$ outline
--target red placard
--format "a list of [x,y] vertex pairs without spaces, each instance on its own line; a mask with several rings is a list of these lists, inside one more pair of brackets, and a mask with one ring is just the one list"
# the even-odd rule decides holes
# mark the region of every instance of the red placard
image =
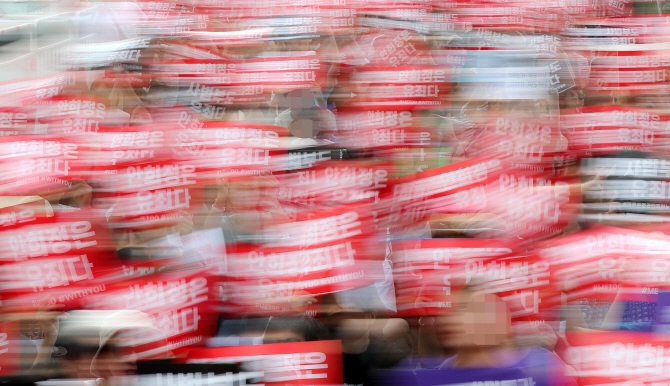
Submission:
[[45,118],[40,119],[40,123],[48,123],[48,132],[55,135],[63,135],[67,136],[72,135],[93,134],[97,133],[101,124],[104,124],[109,107],[110,101],[106,99],[97,97],[90,95],[59,95],[50,99],[49,116]]
[[570,365],[578,370],[582,383],[589,386],[604,385],[622,386],[627,385],[649,385],[667,382],[668,365],[665,357],[670,349],[660,334],[640,332],[616,331],[593,331],[591,332],[570,332],[566,333],[567,338],[572,346],[569,352]]
[[87,296],[82,302],[84,308],[106,310],[125,309],[141,311],[149,315],[154,326],[165,334],[170,349],[194,345],[204,345],[204,338],[212,336],[216,329],[218,295],[217,281],[208,269],[163,272],[159,274],[134,277],[107,285],[106,292]]
[[2,106],[0,109],[0,137],[18,135],[24,135],[35,134],[36,116],[36,109],[33,107],[16,107]]
[[448,313],[452,311],[453,303],[457,298],[459,289],[468,284],[474,279],[479,279],[489,272],[491,277],[495,276],[501,280],[506,278],[504,272],[494,260],[511,254],[520,247],[520,242],[513,240],[465,239],[433,239],[431,240],[406,240],[392,243],[393,272],[398,311],[401,316],[427,315]]
[[625,299],[641,301],[655,301],[659,288],[668,286],[670,282],[670,261],[665,257],[670,249],[670,240],[668,236],[606,226],[599,226],[593,229],[576,233],[559,239],[547,241],[539,244],[541,258],[551,263],[553,275],[558,286],[566,290],[568,299],[591,298],[605,298],[612,299],[620,290]]
[[201,181],[214,182],[218,178],[248,177],[268,172],[282,171],[286,168],[285,157],[287,146],[288,129],[283,127],[246,122],[204,122],[193,119],[187,112],[182,112],[179,119],[172,150],[175,158],[188,160],[195,166]]
[[591,107],[582,109],[580,113],[569,115],[561,119],[565,124],[565,133],[571,150],[590,150],[596,152],[610,152],[622,150],[630,150],[651,151],[664,149],[665,129],[667,122],[667,117],[656,110],[627,106],[606,106],[604,107]]
[[330,161],[323,165],[287,174],[280,177],[280,184],[277,191],[277,198],[281,203],[305,206],[310,208],[330,206],[337,204],[347,204],[360,201],[374,204],[379,203],[379,192],[386,187],[389,182],[389,176],[393,175],[393,165],[374,162],[358,161]]
[[501,173],[497,181],[490,182],[482,189],[472,189],[462,193],[460,198],[466,202],[474,200],[486,200],[486,212],[499,215],[504,221],[510,237],[519,237],[527,240],[542,237],[559,235],[571,221],[575,221],[579,212],[578,208],[582,198],[581,191],[581,180],[577,178],[549,178],[544,174],[534,172],[509,170],[505,173]]
[[402,30],[387,30],[385,34],[375,38],[372,44],[373,53],[372,62],[375,66],[390,66],[421,65],[426,65],[430,64],[430,49],[420,36],[414,32],[404,29]]
[[40,194],[46,191],[71,188],[73,180],[83,179],[89,166],[87,160],[87,147],[75,138],[68,138],[42,135],[44,136],[13,136],[0,138],[0,162],[3,172],[0,178],[1,191],[7,196]]
[[356,72],[350,77],[350,82],[368,84],[360,92],[359,100],[353,102],[351,107],[363,109],[400,110],[444,109],[450,107],[449,98],[451,87],[447,74],[443,67],[424,65],[410,65],[377,67],[369,67]]
[[401,177],[382,194],[382,201],[378,207],[379,215],[388,227],[396,227],[410,224],[420,220],[431,210],[435,208],[452,211],[455,207],[457,212],[479,210],[483,208],[483,203],[479,201],[462,203],[458,198],[459,193],[475,188],[481,188],[488,182],[495,181],[506,167],[504,158],[484,156],[433,169],[413,175]]
[[102,283],[98,278],[105,272],[111,269],[120,269],[120,263],[102,211],[82,208],[81,210],[23,223],[18,222],[14,227],[9,227],[3,231],[0,237],[0,251],[3,292],[7,294],[7,300],[3,305],[14,305],[30,308],[45,302],[52,304],[59,303],[67,303],[78,298],[67,294],[94,287]]
[[10,321],[12,322],[0,323],[0,376],[5,376],[18,375],[21,371],[21,350],[20,321]]
[[317,295],[370,285],[384,278],[382,265],[384,254],[383,246],[378,241],[372,213],[364,204],[350,204],[313,212],[299,212],[296,222],[278,225],[271,231],[277,236],[275,240],[262,246],[239,244],[227,252],[227,306],[231,311],[240,309],[250,312],[276,312],[280,307],[275,304],[289,304],[293,298],[306,294]]
[[497,153],[509,157],[512,162],[512,166],[520,169],[533,170],[537,171],[551,168],[553,153],[560,148],[562,139],[557,120],[553,120],[546,116],[544,119],[528,118],[510,115],[498,115],[493,122],[489,122],[488,129],[477,141],[482,143],[478,151],[482,154]]
[[337,385],[343,383],[342,362],[342,351],[340,341],[315,341],[309,342],[286,343],[214,348],[202,348],[186,350],[186,358],[180,360],[185,363],[215,363],[219,362],[256,363],[252,367],[263,371],[263,383],[271,385]]
[[102,127],[95,139],[95,151],[90,155],[93,173],[90,180],[112,178],[119,167],[128,166],[166,158],[170,155],[169,148],[165,145],[170,144],[171,126],[163,124],[159,125],[125,127]]

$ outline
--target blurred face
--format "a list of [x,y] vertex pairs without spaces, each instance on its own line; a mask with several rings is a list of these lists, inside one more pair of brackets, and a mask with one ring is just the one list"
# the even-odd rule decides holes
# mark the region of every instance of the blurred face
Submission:
[[320,130],[318,123],[312,120],[308,119],[300,119],[295,121],[290,124],[289,129],[290,133],[295,137],[302,138],[313,138],[317,136]]
[[467,342],[467,344],[483,347],[487,347],[496,346],[502,343],[508,336],[511,326],[510,315],[506,305],[500,298],[492,294],[475,295],[466,308],[463,314],[464,330]]
[[287,94],[286,98],[287,106],[294,112],[298,113],[302,111],[307,110],[315,106],[314,96],[310,91],[306,90],[295,90]]
[[435,316],[433,326],[436,335],[442,347],[451,349],[467,347],[490,347],[499,345],[506,339],[511,327],[510,315],[506,305],[500,298],[492,294],[472,295],[469,291],[465,291],[460,294],[457,302],[453,303],[453,312],[446,315]]
[[110,95],[113,85],[109,81],[105,80],[97,80],[92,83],[90,89],[90,93],[95,96],[107,99],[109,99]]
[[432,327],[441,346],[448,349],[455,349],[462,346],[466,343],[466,338],[464,324],[463,311],[471,299],[471,295],[469,291],[462,291],[452,302],[452,312],[448,314],[442,315],[434,316]]
[[231,183],[229,194],[229,199],[232,206],[239,208],[249,208],[256,207],[259,202],[260,196],[260,191],[255,180],[249,181],[242,181]]
[[142,107],[138,107],[133,113],[130,120],[130,126],[138,126],[151,124],[153,121],[152,117],[148,110]]
[[123,336],[119,335],[110,339],[98,356],[95,370],[96,374],[106,376],[115,376],[132,375],[137,372],[136,363],[136,357],[134,352],[129,348],[122,348],[125,340]]

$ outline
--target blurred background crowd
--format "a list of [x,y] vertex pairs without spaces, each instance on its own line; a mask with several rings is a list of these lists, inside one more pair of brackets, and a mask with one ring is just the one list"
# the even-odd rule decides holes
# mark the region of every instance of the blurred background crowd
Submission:
[[665,0],[162,0],[112,1],[0,1],[0,385],[267,385],[666,386],[670,383],[670,184],[670,28],[670,4]]

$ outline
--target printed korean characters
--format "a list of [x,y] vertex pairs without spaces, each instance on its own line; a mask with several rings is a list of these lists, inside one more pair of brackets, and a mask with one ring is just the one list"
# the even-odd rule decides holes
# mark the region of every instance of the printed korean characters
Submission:
[[40,119],[40,123],[44,123],[48,124],[48,132],[55,135],[72,136],[95,135],[104,123],[109,107],[109,100],[88,95],[59,95],[50,99],[49,116]]
[[620,213],[638,213],[652,215],[662,214],[668,211],[666,188],[666,177],[664,171],[666,164],[666,160],[655,158],[632,158],[637,156],[646,157],[640,153],[631,153],[629,158],[616,158],[596,157],[583,159],[578,173],[582,175],[591,176],[607,173],[607,178],[592,186],[584,192],[584,198],[585,210],[605,212],[614,210]]
[[351,160],[353,161],[330,161],[318,167],[300,170],[280,176],[280,185],[277,192],[277,197],[280,202],[291,205],[295,204],[311,208],[331,206],[339,204],[346,204],[360,201],[378,204],[380,200],[379,195],[380,191],[388,186],[389,180],[393,175],[393,166],[388,164]]
[[409,240],[392,242],[392,250],[393,272],[398,311],[403,316],[428,315],[438,315],[452,312],[460,289],[467,285],[473,285],[485,276],[502,280],[508,278],[505,273],[511,266],[495,262],[499,257],[508,256],[519,249],[519,243],[513,240],[471,239],[434,239],[432,240]]
[[48,200],[40,199],[38,196],[33,198],[19,198],[14,201],[16,202],[10,202],[10,205],[0,208],[0,229],[11,228],[18,226],[26,225],[30,223],[41,221],[48,217],[52,217],[53,213],[47,209]]
[[561,37],[557,36],[540,34],[536,34],[534,35],[530,35],[527,39],[527,44],[533,48],[537,53],[543,54],[549,56],[553,58],[560,52],[561,45]]
[[446,166],[433,169],[418,174],[398,178],[383,194],[379,209],[380,226],[400,227],[414,223],[423,219],[434,210],[439,210],[443,212],[470,212],[484,209],[485,202],[479,199],[470,203],[462,201],[463,197],[459,193],[483,187],[487,182],[494,181],[507,166],[504,160],[494,157],[479,157]]
[[431,64],[430,53],[430,48],[415,32],[404,29],[399,31],[395,30],[389,30],[385,31],[384,35],[375,40],[372,47],[373,53],[371,61],[373,65],[382,67],[385,66],[423,65],[427,65]]
[[562,138],[559,129],[557,120],[548,117],[536,119],[522,117],[509,114],[495,114],[498,116],[493,118],[488,126],[493,128],[482,135],[478,140],[480,142],[479,151],[483,153],[489,153],[494,152],[510,159],[513,167],[524,170],[542,171],[551,169],[553,160],[553,153],[560,148]]
[[2,157],[1,163],[3,170],[0,180],[2,184],[2,191],[9,195],[20,195],[45,194],[51,191],[66,190],[70,188],[73,180],[83,179],[89,167],[87,157],[89,148],[76,138],[72,138],[42,135],[43,136],[13,136],[0,138],[0,153]]
[[60,94],[65,90],[76,85],[76,74],[73,72],[65,72],[51,76],[35,79],[31,79],[26,86],[27,90],[23,90],[18,94],[13,95],[22,101],[23,106],[38,105],[48,99],[56,96]]
[[196,166],[186,161],[178,162],[174,160],[167,160],[163,162],[144,163],[119,168],[118,173],[106,183],[100,185],[106,192],[118,196],[111,214],[116,220],[124,219],[122,224],[116,225],[126,227],[150,227],[160,224],[171,224],[178,223],[184,217],[190,217],[202,205],[203,193],[198,184]]
[[[199,114],[210,120],[222,120],[226,111],[227,106],[236,105],[244,105],[252,103],[256,103],[269,102],[270,94],[265,92],[267,87],[263,84],[251,85],[230,85],[230,79],[226,77],[214,77],[214,79],[205,78],[196,78],[188,82],[183,89],[184,93],[183,101]],[[230,67],[235,64],[229,64]]]
[[579,369],[579,374],[585,385],[591,386],[608,384],[613,385],[621,385],[634,382],[639,385],[647,385],[663,383],[669,376],[666,356],[670,354],[670,350],[659,334],[622,331],[603,331],[598,333],[580,332],[568,332],[567,337],[571,344],[571,357],[575,368]]
[[289,149],[287,156],[286,172],[299,171],[306,169],[323,166],[331,161],[345,160],[351,157],[348,148],[325,148],[321,147],[311,148],[305,148]]
[[101,129],[94,141],[95,151],[91,153],[92,172],[89,180],[107,179],[117,174],[119,169],[137,164],[170,157],[170,148],[167,146],[170,142],[174,128],[169,125],[149,125],[123,128],[117,127],[106,127]]
[[153,53],[151,52],[152,42],[152,38],[139,38],[129,39],[116,42],[111,46],[105,47],[101,47],[101,52],[95,58],[99,60],[98,66],[105,67],[113,65],[118,65],[123,66],[130,70],[143,70],[142,66],[149,60],[153,60]]
[[568,140],[570,150],[587,150],[594,155],[611,153],[623,150],[658,151],[664,151],[667,146],[665,135],[667,120],[667,116],[654,110],[628,106],[583,107],[582,114],[566,117],[563,132]]
[[272,385],[283,385],[288,383],[296,385],[329,385],[342,383],[342,364],[341,343],[337,341],[316,341],[310,342],[283,343],[264,345],[210,348],[201,348],[185,349],[186,357],[179,362],[186,363],[224,363],[234,360],[243,364],[246,369],[260,372],[262,383]]
[[358,19],[360,8],[363,2],[355,0],[330,0],[322,7],[329,17],[330,27],[334,34],[339,34],[352,33],[359,24]]
[[[595,87],[596,91],[610,83],[619,82],[617,91],[633,94],[640,94],[658,92],[665,88],[667,71],[670,63],[667,50],[649,50],[632,48],[607,55],[603,52],[594,62],[596,72],[590,86]],[[636,36],[639,32],[639,27],[633,26],[626,26],[612,29],[626,36]]]
[[[609,45],[623,45],[644,44],[646,40],[646,26],[635,23],[631,23],[612,19],[612,23],[602,22],[598,22],[594,20],[584,20],[573,25],[565,29],[568,36],[565,41],[571,46],[589,46],[595,48],[597,52],[602,46]],[[612,3],[618,2],[613,0]]]
[[[485,212],[499,215],[505,222],[507,231],[510,236],[519,237],[526,240],[531,240],[561,234],[569,225],[573,225],[577,218],[582,197],[581,193],[581,180],[577,178],[549,178],[545,174],[529,171],[515,171],[511,170],[500,174],[498,180],[487,184],[483,190],[483,196],[486,201],[486,207]],[[471,197],[482,197],[481,191],[469,191],[458,193],[465,202]]]
[[372,147],[386,148],[391,147],[419,147],[428,145],[430,141],[430,132],[413,127],[417,114],[410,109],[387,110],[370,106],[370,109],[362,108],[360,109],[356,106],[350,106],[356,109],[339,113],[337,121],[338,129],[338,143],[342,146],[354,149],[364,149]]
[[196,270],[183,270],[143,276],[129,279],[107,285],[107,291],[86,297],[83,306],[88,309],[119,309],[136,310],[148,314],[154,327],[163,332],[167,338],[168,351],[181,347],[203,345],[206,338],[212,335],[216,330],[217,304],[218,299],[214,276],[206,268]]
[[[143,10],[146,14],[149,20],[165,20],[171,18],[176,19],[179,11],[181,7],[180,4],[171,2],[150,1],[148,2],[142,2],[142,6]],[[174,30],[176,31],[183,32],[178,30]]]
[[185,59],[176,61],[170,60],[161,65],[161,71],[164,71],[164,76],[178,77],[180,89],[180,100],[194,112],[208,120],[221,120],[224,116],[227,106],[237,103],[245,103],[267,101],[263,85],[250,86],[246,85],[231,85],[233,75],[236,71],[240,61],[220,60]]
[[306,56],[258,59],[251,59],[237,64],[236,70],[230,77],[230,85],[242,85],[255,88],[264,92],[286,92],[298,88],[308,89],[317,86],[325,90],[326,84],[327,64],[324,57],[317,55]]
[[[662,228],[651,231],[643,229],[639,232],[634,234],[630,238],[640,242],[644,246],[643,251],[633,256],[635,262],[626,264],[620,274],[620,281],[625,288],[624,299],[635,301],[656,301],[659,293],[667,289],[670,282],[670,262],[665,256],[670,244],[670,240]],[[612,259],[605,264],[613,265]]]
[[112,269],[120,269],[120,264],[109,231],[105,226],[104,215],[99,210],[89,209],[82,209],[75,212],[57,215],[6,228],[2,233],[3,243],[0,249],[2,280],[3,306],[37,307],[42,304],[67,304],[73,308],[84,293],[76,294],[80,290],[86,293],[101,290],[99,277],[102,272]]
[[226,178],[245,177],[259,175],[265,172],[279,172],[285,169],[288,130],[283,127],[246,122],[203,122],[183,111],[177,123],[178,127],[172,150],[176,157],[192,162],[205,181],[215,182],[217,178]]
[[[670,208],[658,200],[663,200],[664,196],[657,194],[663,191],[664,181],[670,177],[666,171],[670,166],[665,159],[653,158],[634,158],[636,154],[631,154],[629,158],[615,158],[595,157],[582,159],[577,174],[584,176],[594,176],[606,170],[609,178],[605,180],[591,192],[586,192],[588,201],[593,201],[596,189],[600,189],[603,197],[614,199],[612,189],[618,189],[617,201],[623,201],[616,204],[617,210],[625,212],[644,213],[666,213]],[[647,189],[654,187],[653,192],[647,193]],[[596,205],[595,203],[587,206]]]
[[19,135],[23,135],[36,134],[35,130],[36,124],[36,107],[10,107],[6,106],[1,108],[0,109],[0,137]]
[[508,306],[513,322],[520,324],[532,322],[536,325],[540,323],[553,322],[553,312],[561,303],[561,295],[560,290],[553,281],[553,273],[551,264],[534,251],[529,251],[498,258],[487,265],[479,263],[476,269],[472,266],[468,267],[470,274],[474,277],[479,277],[479,282],[475,290],[487,293],[496,293]]
[[86,179],[94,190],[92,205],[109,208],[116,202],[119,191],[118,179],[119,175],[124,173],[131,167],[152,162],[169,162],[171,156],[169,144],[174,132],[169,125],[138,126],[122,128],[118,127],[103,127],[94,138],[90,153],[90,169],[86,175]]
[[21,371],[21,345],[20,322],[17,320],[3,323],[0,323],[0,376],[6,377],[7,376],[18,375]]
[[[658,288],[666,284],[666,272],[670,266],[666,261],[659,256],[667,245],[667,236],[653,235],[648,233],[620,228],[600,226],[591,230],[582,231],[557,239],[544,241],[538,245],[540,257],[551,264],[552,274],[558,286],[567,292],[568,300],[583,298],[602,299],[613,299],[619,291],[623,291],[623,296],[650,302],[648,294],[655,298]],[[649,291],[653,286],[656,290]]]
[[575,75],[569,60],[562,55],[555,58],[539,60],[537,64],[543,66],[549,67],[549,86],[559,94],[560,94],[576,86]]
[[382,267],[384,252],[373,221],[373,214],[365,205],[352,204],[311,212],[299,212],[296,222],[277,225],[270,230],[271,241],[262,245],[246,245],[239,243],[235,247],[229,246],[227,257],[228,261],[227,288],[225,307],[229,312],[240,311],[264,314],[275,314],[291,306],[292,300],[308,294],[315,295],[335,292],[369,285],[384,278]]
[[360,95],[360,102],[356,102],[353,106],[365,109],[371,109],[375,107],[381,110],[391,110],[440,109],[449,107],[449,101],[448,96],[451,90],[449,75],[443,67],[423,65],[402,66],[372,67],[363,69],[351,75],[350,82],[363,84],[367,85]]
[[669,70],[669,64],[670,57],[667,51],[636,51],[628,52],[624,51],[618,53],[616,58],[608,57],[609,61],[617,60],[615,65],[618,69],[620,92],[628,92],[632,94],[640,94],[656,92],[661,92],[667,88],[667,82],[666,75]]

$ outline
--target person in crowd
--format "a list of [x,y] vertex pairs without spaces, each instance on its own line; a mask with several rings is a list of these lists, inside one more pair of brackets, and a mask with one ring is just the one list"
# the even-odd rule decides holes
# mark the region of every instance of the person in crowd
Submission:
[[412,384],[418,385],[453,384],[492,380],[498,381],[522,379],[531,379],[538,385],[573,386],[577,384],[568,368],[556,354],[538,346],[520,347],[512,338],[512,327],[510,311],[504,301],[494,294],[478,294],[466,287],[459,293],[453,313],[431,318],[430,322],[424,323],[442,348],[448,349],[452,354],[440,364],[435,366],[439,359],[439,351],[433,351],[433,356],[424,361],[406,362],[401,367],[389,372],[380,372],[379,377],[388,385]]
[[165,335],[153,326],[150,316],[140,311],[129,310],[109,311],[76,311],[65,313],[55,306],[42,306],[36,317],[44,336],[30,373],[43,373],[51,378],[97,379],[126,376],[136,374],[136,361],[141,360],[163,359],[171,356]]
[[325,323],[334,339],[339,339],[342,343],[344,381],[345,385],[371,385],[373,381],[374,370],[389,368],[395,365],[402,359],[408,355],[411,349],[405,341],[408,331],[408,324],[404,319],[389,317],[388,309],[384,306],[376,286],[370,286],[325,296],[322,302]]
[[306,342],[324,340],[328,339],[328,331],[324,325],[316,319],[306,314],[300,315],[282,315],[271,317],[266,326],[263,335],[263,344],[295,342]]
[[[296,89],[287,93],[284,99],[286,109],[280,112],[275,121],[275,125],[289,128],[294,121],[298,120],[301,114],[307,111],[322,107],[326,104],[321,97],[317,97],[317,90],[300,89]],[[336,128],[335,116],[332,112],[326,109],[322,109],[321,112],[323,116],[324,126],[331,128]]]
[[520,369],[538,384],[561,386],[577,385],[565,364],[554,353],[539,347],[524,348],[512,347],[508,344],[511,331],[511,317],[506,303],[494,294],[473,294],[462,312],[462,331],[456,339],[460,344],[456,355],[446,360],[438,369],[451,370],[458,374],[462,370],[466,372],[470,372],[475,369],[490,369],[493,373],[502,369]]
[[274,191],[277,183],[276,178],[270,174],[265,174],[261,176],[227,180],[222,178],[218,183],[217,195],[210,212],[204,224],[205,229],[220,227],[224,233],[224,238],[227,243],[246,242],[261,243],[265,231],[272,226],[287,221],[286,217],[278,202]]

